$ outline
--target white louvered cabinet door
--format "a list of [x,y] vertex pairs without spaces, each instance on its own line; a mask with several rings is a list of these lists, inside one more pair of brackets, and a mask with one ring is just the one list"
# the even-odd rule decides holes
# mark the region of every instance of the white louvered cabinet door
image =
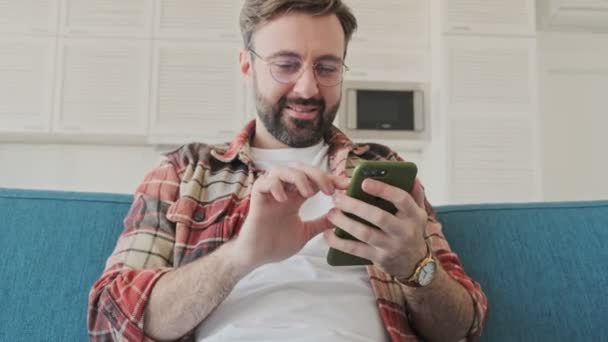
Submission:
[[442,7],[443,29],[444,33],[469,34],[487,34],[510,35],[534,35],[536,32],[536,19],[535,0],[442,0]]
[[114,37],[137,38],[151,38],[152,33],[153,11],[153,2],[149,0],[131,0],[127,1],[107,0],[62,0],[59,31],[62,36],[77,37]]
[[146,134],[149,90],[150,42],[143,40],[63,38],[59,39],[59,50],[57,68],[59,75],[57,76],[53,128],[54,133],[143,136]]
[[444,57],[444,76],[445,110],[447,114],[447,132],[448,184],[450,201],[456,203],[518,201],[530,201],[539,200],[541,196],[540,171],[540,130],[537,86],[536,39],[523,37],[506,37],[453,36],[446,38],[446,53]]
[[155,0],[154,38],[159,39],[172,39],[176,38],[180,39],[211,40],[217,40],[239,42],[240,38],[238,20],[240,10],[244,0],[200,1],[202,0]]
[[151,103],[151,116],[149,142],[160,144],[178,144],[193,141],[214,142],[224,142],[230,140],[245,121],[245,94],[244,83],[239,73],[238,58],[239,45],[231,42],[198,42],[156,41],[154,49],[153,75]]
[[430,9],[428,1],[418,0],[345,0],[358,20],[358,29],[354,34],[350,43],[346,63],[351,70],[344,76],[348,80],[409,81],[427,81],[430,77],[430,33],[429,23]]
[[59,0],[0,0],[0,33],[38,34],[45,34],[54,35],[57,31],[57,23],[59,4]]
[[55,39],[51,37],[8,36],[0,35],[0,133],[45,133],[49,131],[52,105],[52,87],[54,71],[55,47]]

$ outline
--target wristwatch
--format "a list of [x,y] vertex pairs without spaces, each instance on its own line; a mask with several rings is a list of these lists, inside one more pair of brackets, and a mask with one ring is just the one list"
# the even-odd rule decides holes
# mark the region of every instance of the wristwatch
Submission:
[[402,279],[394,278],[397,282],[406,286],[413,287],[424,287],[430,284],[433,279],[437,269],[437,263],[432,252],[432,250],[428,242],[425,239],[425,243],[427,247],[427,255],[417,264],[415,269],[412,275],[408,278]]

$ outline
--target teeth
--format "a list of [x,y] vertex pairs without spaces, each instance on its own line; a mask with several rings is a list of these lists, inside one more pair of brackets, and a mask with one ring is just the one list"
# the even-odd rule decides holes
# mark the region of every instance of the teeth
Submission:
[[298,112],[311,112],[317,109],[314,107],[292,107],[292,109]]

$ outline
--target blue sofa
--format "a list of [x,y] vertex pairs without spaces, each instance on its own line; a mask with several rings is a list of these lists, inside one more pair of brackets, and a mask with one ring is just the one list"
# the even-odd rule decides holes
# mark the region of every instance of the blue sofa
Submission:
[[[588,202],[478,205],[444,206],[436,208],[448,239],[461,258],[468,273],[481,283],[490,300],[490,316],[481,341],[608,341],[608,247],[608,201]],[[0,317],[0,341],[87,341],[86,324],[87,297],[90,286],[101,273],[106,258],[111,252],[132,199],[131,195],[0,189],[0,254],[0,287],[2,302]]]

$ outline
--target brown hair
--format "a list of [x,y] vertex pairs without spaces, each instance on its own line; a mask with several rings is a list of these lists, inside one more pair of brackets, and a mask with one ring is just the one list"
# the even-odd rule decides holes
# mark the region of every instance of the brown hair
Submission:
[[357,22],[349,7],[340,0],[246,0],[241,10],[240,17],[240,27],[245,48],[251,47],[253,33],[259,25],[270,21],[278,15],[290,12],[300,12],[309,14],[313,16],[319,16],[335,14],[338,18],[344,31],[345,37],[345,45],[347,45],[357,27]]

